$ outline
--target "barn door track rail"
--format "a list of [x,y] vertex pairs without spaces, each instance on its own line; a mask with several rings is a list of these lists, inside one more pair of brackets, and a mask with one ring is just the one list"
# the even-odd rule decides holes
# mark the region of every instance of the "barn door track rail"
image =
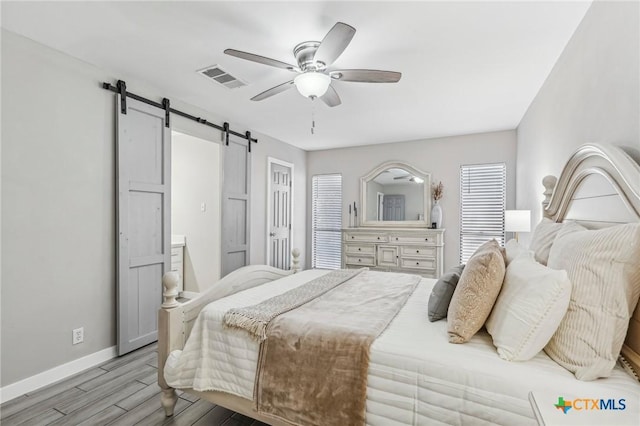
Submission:
[[251,152],[251,142],[257,143],[259,141],[255,138],[252,138],[250,130],[244,133],[245,134],[231,130],[228,122],[226,122],[221,126],[201,118],[170,107],[170,100],[164,97],[161,104],[130,92],[126,91],[126,83],[122,80],[118,80],[116,86],[106,82],[102,82],[102,88],[121,95],[121,113],[126,115],[126,101],[127,97],[131,98],[149,105],[165,110],[165,123],[166,127],[170,127],[170,113],[172,113],[197,122],[214,128],[221,131],[225,134],[225,144],[229,145],[229,135],[233,135],[245,139],[249,140],[248,151]]

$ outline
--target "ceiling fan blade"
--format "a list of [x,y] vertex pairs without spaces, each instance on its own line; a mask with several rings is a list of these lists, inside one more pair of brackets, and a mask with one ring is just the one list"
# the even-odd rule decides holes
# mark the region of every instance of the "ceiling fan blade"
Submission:
[[278,68],[285,69],[294,72],[300,72],[299,68],[293,65],[286,63],[273,59],[258,55],[233,49],[227,49],[223,51],[225,54],[239,58]]
[[355,34],[356,29],[342,22],[337,22],[326,35],[315,52],[314,61],[319,61],[328,66],[334,62],[339,57],[349,44]]
[[260,101],[280,93],[285,91],[296,86],[292,80],[271,88],[251,98],[252,101]]
[[360,69],[348,69],[346,70],[336,70],[330,72],[330,76],[337,81],[356,82],[383,83],[394,83],[399,81],[402,75],[400,72],[376,70]]
[[341,104],[341,100],[338,94],[335,90],[330,84],[329,86],[326,93],[322,96],[320,98],[324,103],[330,107],[334,107],[339,105]]
[[410,178],[410,175],[405,175],[403,176],[399,176],[392,178],[395,180],[407,179]]

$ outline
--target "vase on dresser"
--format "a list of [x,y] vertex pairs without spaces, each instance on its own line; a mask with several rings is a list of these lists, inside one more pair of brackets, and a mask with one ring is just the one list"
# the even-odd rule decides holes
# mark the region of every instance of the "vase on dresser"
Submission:
[[431,222],[436,224],[436,228],[441,228],[442,222],[442,210],[438,200],[435,200],[431,212]]

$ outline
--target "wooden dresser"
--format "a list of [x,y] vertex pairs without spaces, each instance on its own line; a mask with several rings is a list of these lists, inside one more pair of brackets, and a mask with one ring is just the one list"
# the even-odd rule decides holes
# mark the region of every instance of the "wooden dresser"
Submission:
[[184,291],[184,249],[186,241],[185,236],[179,235],[172,235],[171,246],[171,271],[178,272],[179,276],[178,287],[177,289],[180,294]]
[[387,229],[362,227],[342,229],[342,267],[347,269],[367,266],[373,270],[411,273],[437,279],[442,274],[443,266],[443,237],[444,229],[410,228],[399,228]]

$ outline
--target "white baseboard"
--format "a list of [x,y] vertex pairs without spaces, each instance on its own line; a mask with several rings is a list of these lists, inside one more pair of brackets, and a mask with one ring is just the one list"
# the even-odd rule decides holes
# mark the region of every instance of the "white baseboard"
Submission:
[[45,386],[56,382],[116,357],[117,355],[116,346],[113,346],[67,363],[11,384],[0,388],[0,403],[6,402],[17,397]]

